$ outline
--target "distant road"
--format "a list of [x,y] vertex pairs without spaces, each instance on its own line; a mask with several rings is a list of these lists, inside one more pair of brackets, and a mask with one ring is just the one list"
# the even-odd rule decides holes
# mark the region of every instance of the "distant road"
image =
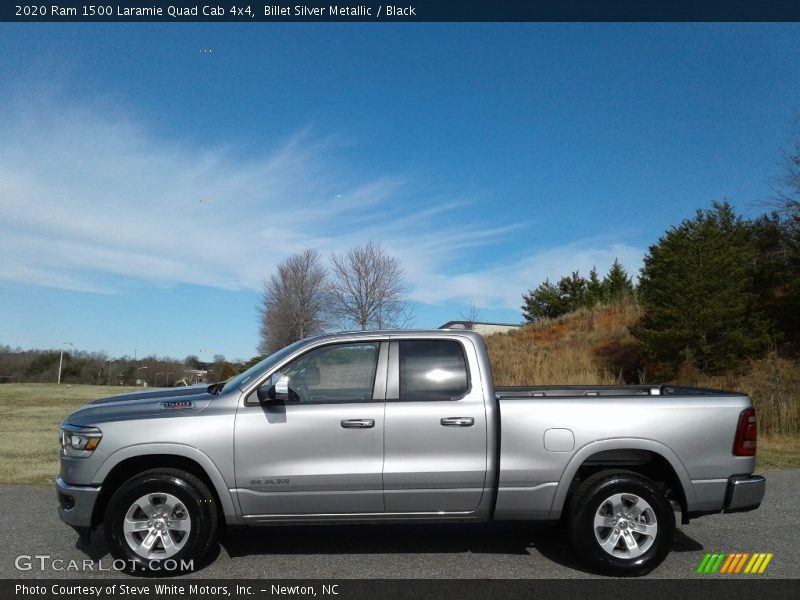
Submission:
[[[502,523],[482,525],[403,525],[315,527],[278,527],[254,529],[228,536],[216,548],[214,562],[189,577],[230,578],[572,578],[586,577],[559,528],[518,523]],[[800,486],[800,470],[766,472],[768,484],[766,500],[759,510],[747,513],[704,517],[679,528],[670,557],[649,577],[672,578],[692,578],[705,552],[774,552],[774,557],[765,574],[757,577],[797,577],[800,570],[800,504],[797,497]],[[17,555],[49,555],[54,559],[73,560],[101,559],[106,566],[111,562],[100,533],[96,533],[89,548],[77,547],[77,536],[57,518],[54,491],[49,487],[0,485],[0,499],[3,542],[0,552],[0,578],[65,577],[128,577],[115,572],[17,571],[14,564]]]

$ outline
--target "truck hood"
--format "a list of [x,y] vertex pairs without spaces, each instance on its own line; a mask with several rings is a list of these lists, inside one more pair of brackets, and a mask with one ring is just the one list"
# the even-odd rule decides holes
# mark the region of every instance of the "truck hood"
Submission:
[[161,399],[192,395],[205,392],[208,386],[207,384],[196,384],[198,385],[188,386],[177,388],[159,388],[147,391],[126,393],[96,400],[88,404],[87,406],[120,402],[124,402],[142,399]]
[[94,425],[105,422],[160,417],[186,416],[200,412],[207,407],[215,396],[207,392],[207,385],[202,384],[180,388],[167,388],[148,391],[128,393],[97,400],[83,406],[68,416],[63,422],[75,425]]

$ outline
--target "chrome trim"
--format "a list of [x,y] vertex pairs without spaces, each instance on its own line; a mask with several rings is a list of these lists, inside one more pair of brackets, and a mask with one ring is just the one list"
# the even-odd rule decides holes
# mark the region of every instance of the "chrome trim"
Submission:
[[83,426],[73,425],[69,423],[64,423],[61,425],[61,429],[69,432],[87,436],[90,437],[98,437],[102,436],[102,432],[99,428],[91,426]]
[[375,419],[347,419],[340,421],[341,428],[373,428],[375,425]]
[[735,476],[730,479],[728,483],[728,488],[726,496],[725,510],[737,510],[753,508],[757,508],[762,501],[765,494],[766,486],[766,481],[763,476],[755,475],[749,476]]
[[426,512],[399,512],[387,513],[383,512],[371,513],[307,513],[302,515],[292,514],[280,514],[246,515],[245,518],[261,518],[265,517],[274,518],[297,518],[298,516],[307,517],[372,517],[395,516],[434,516],[457,515],[471,515],[475,511],[456,511],[452,512],[440,511],[430,511]]
[[449,417],[447,418],[441,418],[439,423],[443,426],[450,427],[469,427],[474,425],[474,417]]

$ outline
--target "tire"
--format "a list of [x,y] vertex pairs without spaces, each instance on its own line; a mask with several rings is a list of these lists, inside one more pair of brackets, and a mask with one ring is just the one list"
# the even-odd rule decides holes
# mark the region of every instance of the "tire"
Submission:
[[669,501],[651,480],[631,471],[604,471],[592,475],[578,486],[569,503],[567,525],[571,542],[577,552],[590,568],[602,574],[617,576],[639,576],[650,572],[664,560],[671,548],[675,531],[675,519],[673,509]]
[[217,508],[213,496],[206,485],[197,477],[183,470],[162,468],[145,471],[128,480],[112,496],[107,506],[104,519],[104,533],[109,550],[114,558],[125,562],[125,570],[129,572],[150,572],[164,575],[194,569],[209,549],[216,533],[217,525]]

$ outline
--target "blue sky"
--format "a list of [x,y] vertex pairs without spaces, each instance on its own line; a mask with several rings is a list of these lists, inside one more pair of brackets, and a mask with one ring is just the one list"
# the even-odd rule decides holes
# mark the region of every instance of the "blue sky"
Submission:
[[474,301],[483,320],[520,321],[521,293],[573,269],[607,269],[616,256],[635,273],[647,248],[668,228],[716,199],[728,198],[745,215],[762,211],[800,106],[800,27],[792,24],[273,24],[0,24],[0,345],[58,348],[63,342],[111,354],[250,358],[259,340],[255,308],[263,281],[284,257],[310,246],[326,255],[375,239],[403,262],[417,327],[434,327],[457,317]]

